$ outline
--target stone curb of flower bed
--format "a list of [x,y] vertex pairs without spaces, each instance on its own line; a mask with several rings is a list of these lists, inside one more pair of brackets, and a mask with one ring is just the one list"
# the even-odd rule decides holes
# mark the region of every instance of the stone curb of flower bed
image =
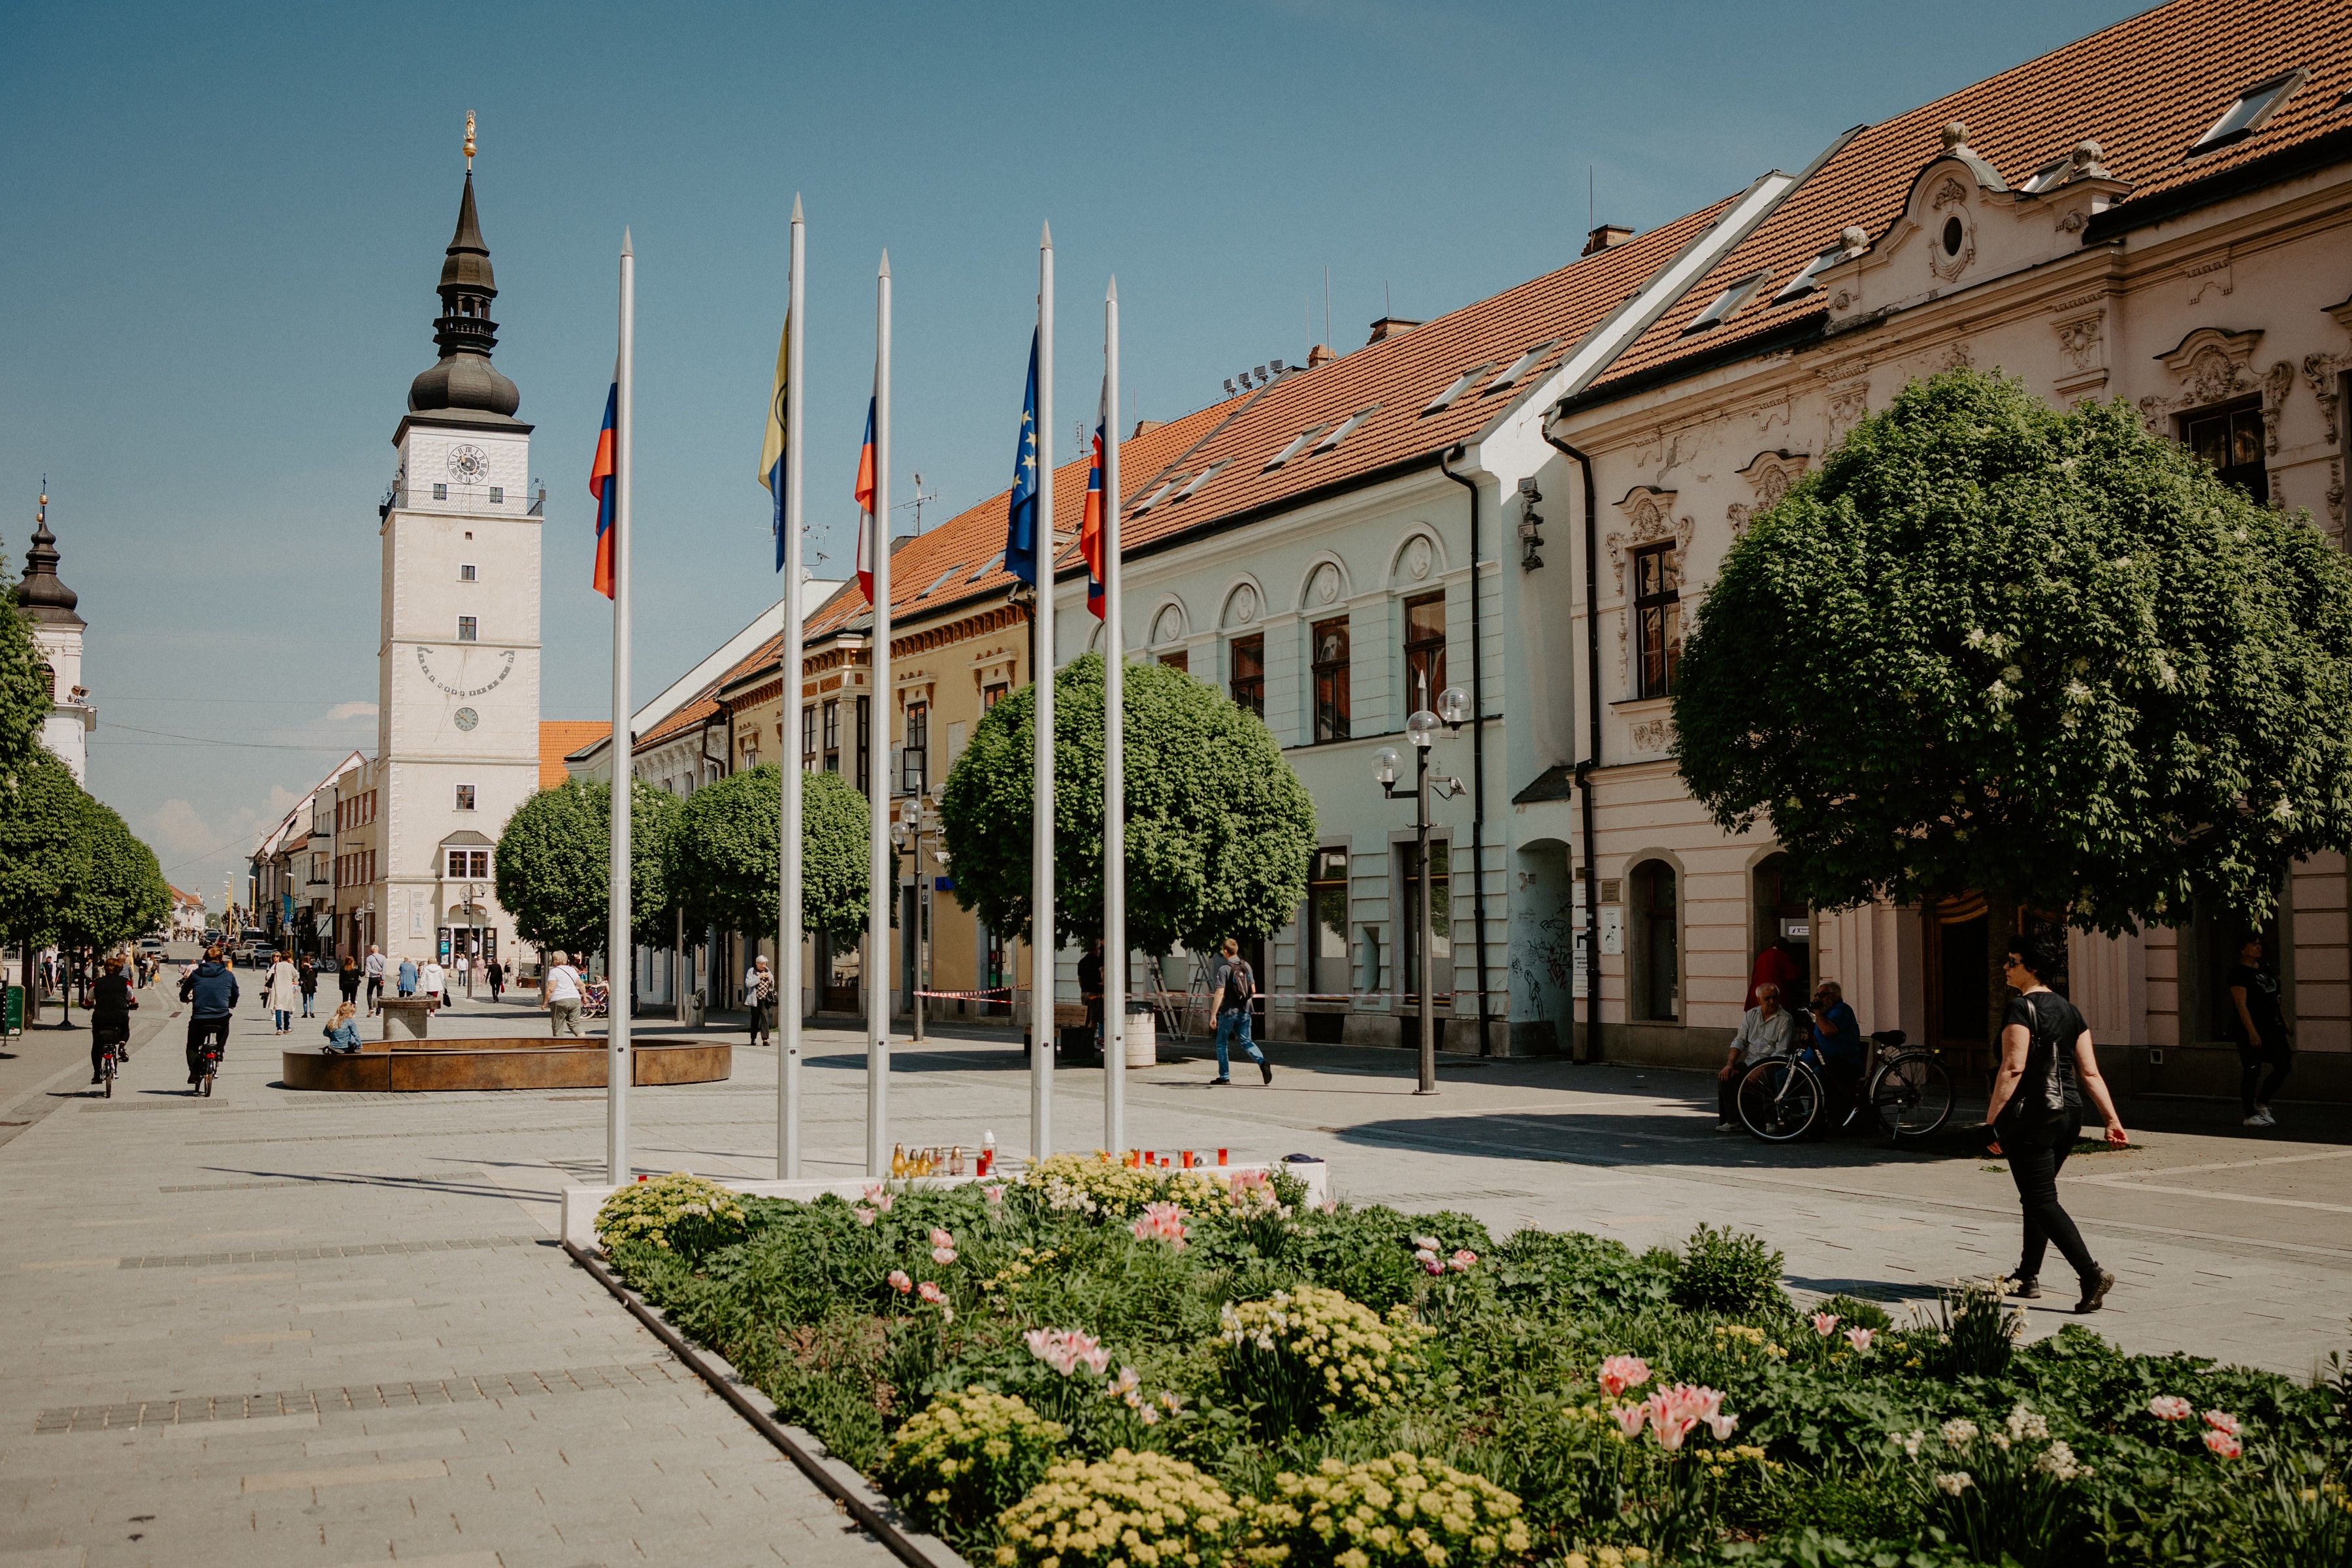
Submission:
[[909,1568],[972,1568],[970,1563],[944,1542],[916,1530],[856,1468],[831,1456],[821,1439],[804,1429],[781,1423],[763,1408],[765,1396],[719,1354],[692,1344],[590,1251],[567,1238],[562,1245],[574,1260],[613,1294],[676,1355],[697,1373],[749,1423],[797,1466],[819,1488],[838,1500],[856,1521]]

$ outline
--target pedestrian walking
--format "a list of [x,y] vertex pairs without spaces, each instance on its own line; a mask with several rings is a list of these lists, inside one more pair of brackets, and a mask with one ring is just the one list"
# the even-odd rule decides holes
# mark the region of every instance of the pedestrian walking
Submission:
[[501,962],[494,958],[485,965],[485,972],[494,1004],[501,1000],[505,975],[505,967]]
[[1742,1130],[1736,1105],[1739,1085],[1749,1068],[1760,1061],[1790,1054],[1794,1039],[1794,1015],[1780,1005],[1780,985],[1768,980],[1756,986],[1756,1004],[1748,1010],[1731,1042],[1726,1064],[1718,1071],[1718,1132]]
[[412,958],[403,955],[400,960],[394,975],[397,995],[404,998],[412,997],[415,994],[419,977],[418,966]]
[[1104,962],[1102,939],[1094,937],[1077,966],[1077,979],[1085,1011],[1085,1026],[1097,1056],[1100,1056],[1105,1048],[1104,1024]]
[[[2249,936],[2241,946],[2239,963],[2230,971],[2225,983],[2232,1005],[2232,1022],[2241,1060],[2241,1094],[2243,1126],[2268,1129],[2277,1125],[2269,1106],[2291,1071],[2294,1050],[2292,1036],[2283,1016],[2280,982],[2274,971],[2264,963],[2264,942],[2259,934]],[[2264,1066],[2270,1068],[2266,1081],[2263,1081]]]
[[364,962],[364,972],[366,979],[366,1007],[369,1016],[375,1016],[380,1011],[387,965],[385,958],[378,946],[370,943]]
[[2054,1242],[2081,1281],[2076,1313],[2097,1311],[2116,1282],[2114,1275],[2099,1267],[2058,1198],[2056,1181],[2085,1121],[2085,1096],[2105,1119],[2106,1141],[2119,1147],[2129,1141],[2101,1074],[2088,1026],[2072,1003],[2044,985],[2042,977],[2055,967],[2041,940],[2022,935],[2011,942],[2004,965],[2009,984],[2021,994],[2010,999],[2000,1037],[2001,1060],[1987,1111],[1996,1152],[2007,1160],[2021,1202],[2024,1239],[2011,1292],[2026,1300],[2039,1297],[2038,1273],[2049,1245]]
[[339,988],[342,1003],[354,1005],[355,1011],[360,987],[364,977],[359,963],[347,954],[340,961],[337,973]]
[[1235,1044],[1260,1068],[1264,1083],[1271,1084],[1272,1068],[1251,1033],[1251,1005],[1257,989],[1253,967],[1240,956],[1238,941],[1229,937],[1223,942],[1222,954],[1213,974],[1212,994],[1216,1013],[1215,1042],[1217,1074],[1211,1086],[1230,1084],[1229,1046]]
[[454,963],[455,981],[454,991],[470,994],[468,979],[470,972],[468,955],[461,950]]
[[230,1019],[240,994],[234,973],[222,960],[222,946],[216,943],[206,948],[204,959],[183,979],[179,998],[191,1008],[186,1047],[190,1087],[202,1083],[207,1054],[224,1055]]
[[314,1004],[318,984],[317,964],[315,959],[306,954],[299,963],[299,988],[301,999],[300,1011],[301,1016],[308,1018],[315,1016]]
[[102,1083],[104,1057],[110,1047],[118,1047],[121,1058],[128,1060],[129,1012],[140,1005],[119,957],[108,957],[94,988],[91,1010],[91,1042],[92,1084]]
[[264,983],[263,999],[265,1005],[272,1011],[275,1022],[275,1033],[279,1036],[289,1035],[299,992],[299,976],[295,965],[281,953],[273,955]]
[[755,956],[753,963],[745,973],[744,985],[745,1000],[751,1013],[751,1045],[761,1047],[767,1044],[776,994],[776,984],[765,956]]
[[446,979],[445,973],[436,957],[429,956],[420,970],[418,979],[422,993],[432,1007],[436,1010],[442,1005]]
[[580,973],[566,962],[567,954],[559,949],[548,954],[548,965],[541,979],[542,1005],[550,1016],[551,1036],[583,1037],[579,1023],[582,1005],[583,988]]

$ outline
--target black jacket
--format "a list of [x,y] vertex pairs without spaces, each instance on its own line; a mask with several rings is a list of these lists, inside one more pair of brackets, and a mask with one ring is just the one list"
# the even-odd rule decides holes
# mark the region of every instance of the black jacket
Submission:
[[192,1016],[202,1018],[226,1016],[232,1013],[239,998],[239,991],[234,973],[217,960],[206,959],[181,984],[180,999],[192,1005]]

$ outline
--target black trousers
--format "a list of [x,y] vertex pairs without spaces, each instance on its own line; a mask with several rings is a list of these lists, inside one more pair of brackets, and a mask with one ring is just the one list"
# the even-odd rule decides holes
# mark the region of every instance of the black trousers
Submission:
[[2087,1289],[2097,1282],[2100,1270],[2074,1223],[2057,1199],[2056,1178],[2080,1132],[2083,1121],[2078,1111],[2051,1121],[2001,1125],[1995,1129],[2020,1196],[2023,1226],[2022,1247],[2016,1279],[2037,1279],[2048,1246],[2053,1242]]
[[91,1026],[92,1042],[90,1055],[94,1079],[101,1073],[104,1055],[110,1044],[121,1043],[126,1048],[123,1054],[127,1057],[127,1042],[130,1030],[128,1017],[119,1020],[93,1020]]
[[203,1076],[206,1042],[216,1042],[224,1057],[230,1019],[227,1016],[192,1016],[188,1025],[186,1055],[191,1084],[198,1082]]
[[[2251,1049],[2242,1045],[2238,1047],[2241,1064],[2241,1098],[2243,1116],[2253,1117],[2259,1104],[2268,1104],[2286,1080],[2292,1067],[2293,1047],[2283,1040]],[[2264,1065],[2270,1068],[2267,1083],[2261,1082]]]

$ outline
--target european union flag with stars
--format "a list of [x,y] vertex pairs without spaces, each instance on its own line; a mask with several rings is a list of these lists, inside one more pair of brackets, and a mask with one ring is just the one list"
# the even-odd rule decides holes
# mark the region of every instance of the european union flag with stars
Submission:
[[1034,330],[1023,415],[1016,448],[1016,458],[1008,511],[1008,531],[1003,562],[1006,571],[1034,586],[1039,582],[1038,557],[1040,533],[1038,512],[1038,438],[1037,423],[1038,339]]

